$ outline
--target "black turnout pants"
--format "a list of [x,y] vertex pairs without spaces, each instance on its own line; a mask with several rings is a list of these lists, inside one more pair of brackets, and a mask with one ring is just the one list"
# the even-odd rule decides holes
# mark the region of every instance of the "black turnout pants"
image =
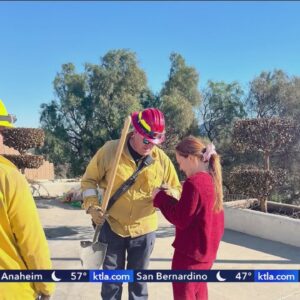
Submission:
[[[107,222],[105,222],[101,230],[99,241],[109,244],[108,245],[106,256],[103,265],[103,270],[108,270],[125,269],[126,257],[127,261],[126,269],[147,269],[149,264],[150,256],[154,246],[155,240],[155,231],[135,238],[129,237],[122,237],[113,232]],[[103,300],[120,300],[122,295],[122,283],[102,283],[101,295]],[[139,282],[128,283],[129,300],[144,300],[148,299],[147,283]]]

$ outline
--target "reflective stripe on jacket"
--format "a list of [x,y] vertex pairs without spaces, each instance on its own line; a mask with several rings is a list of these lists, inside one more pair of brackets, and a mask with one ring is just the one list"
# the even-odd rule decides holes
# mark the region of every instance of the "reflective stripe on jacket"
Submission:
[[[108,212],[109,216],[108,221],[113,231],[119,235],[124,237],[129,236],[134,237],[142,235],[156,230],[158,225],[156,212],[151,197],[153,189],[164,183],[172,187],[172,195],[178,198],[181,190],[181,186],[176,173],[174,166],[168,156],[159,148],[155,146],[152,150],[151,155],[154,160],[153,164],[144,168],[138,176],[136,182],[119,198]],[[96,196],[91,192],[96,190],[97,186],[104,189],[107,187],[109,175],[111,171],[119,140],[106,142],[97,152],[90,162],[82,179],[81,184],[83,195],[91,195],[84,198],[84,207],[86,208],[91,205],[98,205],[98,201]],[[119,163],[116,176],[111,196],[121,185],[125,181],[130,177],[137,167],[129,152],[126,141]],[[130,135],[129,133],[127,141]]]

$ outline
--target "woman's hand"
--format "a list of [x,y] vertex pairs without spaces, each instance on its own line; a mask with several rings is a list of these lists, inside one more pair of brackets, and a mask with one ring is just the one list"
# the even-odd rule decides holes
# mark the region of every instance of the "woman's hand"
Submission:
[[161,190],[162,192],[162,189],[160,188],[155,188],[152,193],[152,201]]

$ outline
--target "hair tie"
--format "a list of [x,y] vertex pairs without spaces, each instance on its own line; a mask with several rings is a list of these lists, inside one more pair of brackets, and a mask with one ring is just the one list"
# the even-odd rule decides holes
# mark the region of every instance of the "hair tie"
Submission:
[[213,143],[211,143],[206,146],[206,150],[203,154],[203,162],[208,162],[213,154],[217,154],[216,149],[215,151],[215,147]]

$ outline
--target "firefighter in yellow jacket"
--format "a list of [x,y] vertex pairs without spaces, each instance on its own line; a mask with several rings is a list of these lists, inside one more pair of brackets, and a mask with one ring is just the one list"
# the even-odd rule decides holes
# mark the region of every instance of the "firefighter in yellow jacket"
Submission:
[[[51,269],[51,262],[47,243],[43,229],[40,222],[37,210],[26,180],[13,164],[0,155],[0,270],[7,270],[46,269]],[[29,300],[38,298],[43,299],[48,299],[53,292],[55,286],[51,283],[35,282],[12,282],[6,283],[0,282],[0,300]],[[0,99],[0,138],[3,127],[13,127],[14,118],[8,114],[2,101]]]
[[[150,155],[154,162],[142,170],[135,182],[113,205],[108,211],[109,215],[101,230],[99,241],[109,244],[103,265],[103,269],[126,269],[146,269],[149,263],[150,255],[153,249],[155,240],[155,231],[158,226],[157,215],[151,199],[152,190],[164,184],[169,186],[174,196],[179,196],[181,187],[174,167],[168,156],[157,146],[165,140],[165,123],[163,113],[159,110],[152,107],[141,112],[136,112],[131,115],[134,131],[128,134],[118,167],[116,176],[112,190],[112,194],[133,174],[145,156]],[[85,210],[91,214],[94,223],[99,224],[103,222],[103,213],[99,210],[96,187],[105,189],[108,184],[107,180],[111,171],[118,144],[118,140],[106,142],[98,151],[92,159],[87,168],[81,182]],[[103,299],[121,299],[122,283],[103,283],[101,294]],[[129,299],[148,299],[147,283],[135,282],[128,285]]]

